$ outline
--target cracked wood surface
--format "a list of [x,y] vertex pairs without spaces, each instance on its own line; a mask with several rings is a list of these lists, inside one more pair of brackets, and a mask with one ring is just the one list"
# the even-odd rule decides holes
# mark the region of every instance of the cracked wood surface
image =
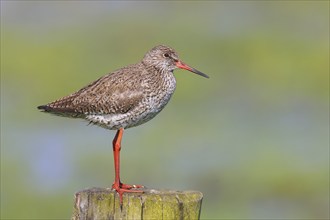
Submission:
[[98,188],[90,188],[76,193],[75,196],[74,212],[73,210],[72,220],[99,219],[118,219],[122,220],[135,219],[155,219],[159,220],[166,219],[199,219],[201,210],[201,205],[203,196],[201,192],[195,191],[158,190],[152,189],[143,189],[144,193],[124,193],[123,198],[123,206],[120,208],[119,197],[116,192],[110,189]]

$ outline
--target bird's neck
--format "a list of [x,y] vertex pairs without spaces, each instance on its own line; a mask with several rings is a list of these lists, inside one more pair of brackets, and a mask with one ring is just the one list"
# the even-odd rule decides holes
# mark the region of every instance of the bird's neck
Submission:
[[166,70],[163,68],[159,68],[156,66],[145,63],[142,62],[145,67],[145,68],[147,71],[148,77],[151,83],[157,84],[158,86],[159,87],[166,90],[170,88],[172,88],[174,92],[174,90],[176,86],[176,81],[172,71]]

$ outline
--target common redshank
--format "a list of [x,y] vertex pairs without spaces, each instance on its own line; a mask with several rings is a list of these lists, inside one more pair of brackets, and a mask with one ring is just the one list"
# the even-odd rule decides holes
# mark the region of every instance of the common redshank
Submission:
[[189,66],[180,60],[175,50],[167,46],[159,45],[147,52],[141,62],[124,67],[106,75],[91,83],[76,92],[45,105],[38,106],[38,108],[44,112],[66,117],[75,118],[81,118],[86,120],[93,124],[112,130],[117,130],[116,134],[113,140],[113,149],[115,173],[115,179],[112,187],[119,195],[121,205],[122,203],[122,196],[124,192],[144,192],[140,190],[136,188],[142,188],[142,185],[133,185],[123,184],[120,179],[120,158],[121,142],[124,129],[140,125],[148,121],[154,117],[163,109],[170,99],[176,87],[176,81],[172,71],[178,68],[187,70],[207,78],[207,75]]

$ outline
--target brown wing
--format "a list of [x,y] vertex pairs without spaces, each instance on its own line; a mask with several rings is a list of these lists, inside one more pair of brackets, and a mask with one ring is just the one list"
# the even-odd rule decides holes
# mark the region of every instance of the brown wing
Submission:
[[[76,117],[82,117],[87,114],[116,114],[125,113],[136,106],[140,102],[143,97],[143,88],[140,83],[135,83],[140,71],[136,68],[132,70],[130,66],[119,70],[111,74],[106,75],[81,89],[75,93],[50,103],[46,105],[40,106],[38,108],[51,113],[63,116]],[[131,74],[126,74],[124,73],[129,70]]]

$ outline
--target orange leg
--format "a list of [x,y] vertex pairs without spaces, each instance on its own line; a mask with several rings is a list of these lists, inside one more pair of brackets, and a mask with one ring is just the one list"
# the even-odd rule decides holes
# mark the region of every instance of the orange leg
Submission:
[[114,157],[115,175],[115,180],[112,186],[112,189],[116,190],[119,195],[120,199],[120,203],[122,206],[122,197],[124,192],[130,192],[139,193],[143,193],[143,191],[141,190],[131,190],[129,189],[136,188],[143,188],[143,186],[141,185],[130,185],[121,183],[120,178],[120,158],[121,142],[124,129],[122,128],[117,131],[117,132],[114,139],[113,140],[113,153]]

